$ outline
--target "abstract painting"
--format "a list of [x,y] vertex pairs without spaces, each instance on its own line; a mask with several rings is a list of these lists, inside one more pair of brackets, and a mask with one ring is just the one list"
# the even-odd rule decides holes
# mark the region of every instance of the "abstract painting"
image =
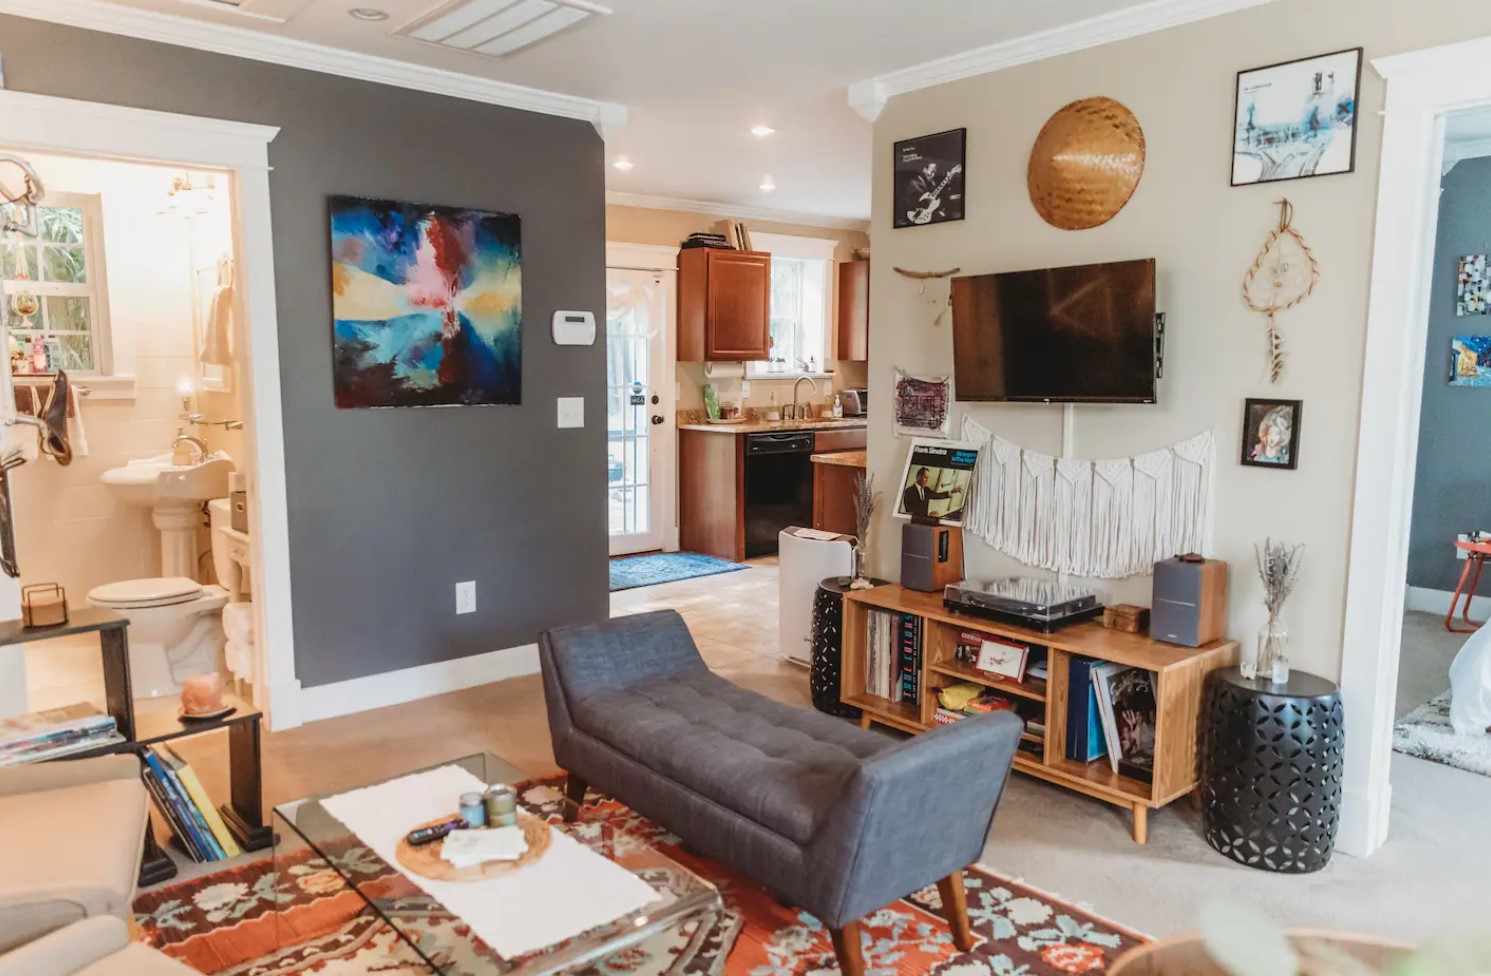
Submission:
[[1355,163],[1357,106],[1362,64],[1362,49],[1358,48],[1241,72],[1237,76],[1234,126],[1232,186],[1353,172]]
[[946,376],[932,378],[912,376],[896,368],[894,389],[894,433],[900,437],[934,436],[946,438],[950,431],[951,378]]
[[1460,257],[1457,275],[1457,287],[1456,316],[1482,315],[1491,314],[1491,296],[1487,296],[1491,286],[1487,276],[1487,256],[1483,254],[1474,254]]
[[517,216],[470,209],[335,196],[330,199],[335,396],[337,407],[352,408],[516,404],[521,403],[521,264],[520,221]]
[[1491,336],[1479,335],[1452,338],[1452,348],[1450,386],[1491,387]]

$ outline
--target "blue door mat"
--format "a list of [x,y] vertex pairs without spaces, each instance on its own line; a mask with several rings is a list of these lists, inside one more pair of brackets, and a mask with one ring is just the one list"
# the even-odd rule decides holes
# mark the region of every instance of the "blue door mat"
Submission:
[[609,560],[609,590],[613,592],[744,570],[748,566],[705,555],[681,552],[656,554]]

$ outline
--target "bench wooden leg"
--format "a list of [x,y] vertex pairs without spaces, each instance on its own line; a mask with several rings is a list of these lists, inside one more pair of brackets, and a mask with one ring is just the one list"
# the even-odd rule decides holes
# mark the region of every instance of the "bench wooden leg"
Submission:
[[958,871],[938,881],[938,888],[944,915],[948,922],[954,944],[960,951],[967,952],[973,948],[974,943],[967,912],[966,894],[962,872]]
[[587,787],[586,783],[574,773],[567,773],[565,785],[566,802],[563,818],[566,823],[575,823],[582,808]]
[[864,976],[865,970],[861,944],[862,924],[857,920],[847,923],[843,928],[830,930],[832,940],[842,976]]

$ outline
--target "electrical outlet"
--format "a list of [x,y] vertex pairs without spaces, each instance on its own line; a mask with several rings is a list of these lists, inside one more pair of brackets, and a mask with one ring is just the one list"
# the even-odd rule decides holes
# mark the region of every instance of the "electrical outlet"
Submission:
[[476,581],[468,581],[456,583],[456,614],[467,614],[476,612]]
[[557,401],[557,427],[562,428],[579,428],[584,426],[584,397],[559,397]]
[[[1469,555],[1466,550],[1456,547],[1455,551],[1457,560],[1465,561]],[[1462,542],[1471,542],[1471,534],[1461,533],[1457,535],[1457,539]]]

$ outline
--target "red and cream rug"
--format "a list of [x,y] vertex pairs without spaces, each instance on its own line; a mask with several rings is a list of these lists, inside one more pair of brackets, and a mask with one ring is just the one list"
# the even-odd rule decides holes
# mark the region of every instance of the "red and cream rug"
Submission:
[[[278,873],[270,857],[180,884],[149,889],[138,896],[134,906],[141,939],[209,976],[424,976],[430,972],[326,862],[305,851],[282,859]],[[875,913],[866,926],[865,958],[871,976],[1100,976],[1119,955],[1146,937],[977,865],[965,873],[971,923],[981,943],[962,954],[951,944],[934,885]],[[711,931],[679,930],[667,945],[618,954],[596,969],[604,976],[649,976],[669,970],[694,976],[817,976],[838,970],[828,933],[812,916],[780,905],[761,889],[718,861],[686,852],[675,837],[615,800],[590,794],[583,822],[572,829],[576,838],[608,855],[624,854],[626,846],[649,843],[717,885],[726,909]],[[333,855],[339,869],[363,883],[399,889],[408,882],[351,840]],[[523,804],[559,823],[561,802],[557,779],[531,783],[523,788]],[[481,970],[454,959],[451,973]]]

